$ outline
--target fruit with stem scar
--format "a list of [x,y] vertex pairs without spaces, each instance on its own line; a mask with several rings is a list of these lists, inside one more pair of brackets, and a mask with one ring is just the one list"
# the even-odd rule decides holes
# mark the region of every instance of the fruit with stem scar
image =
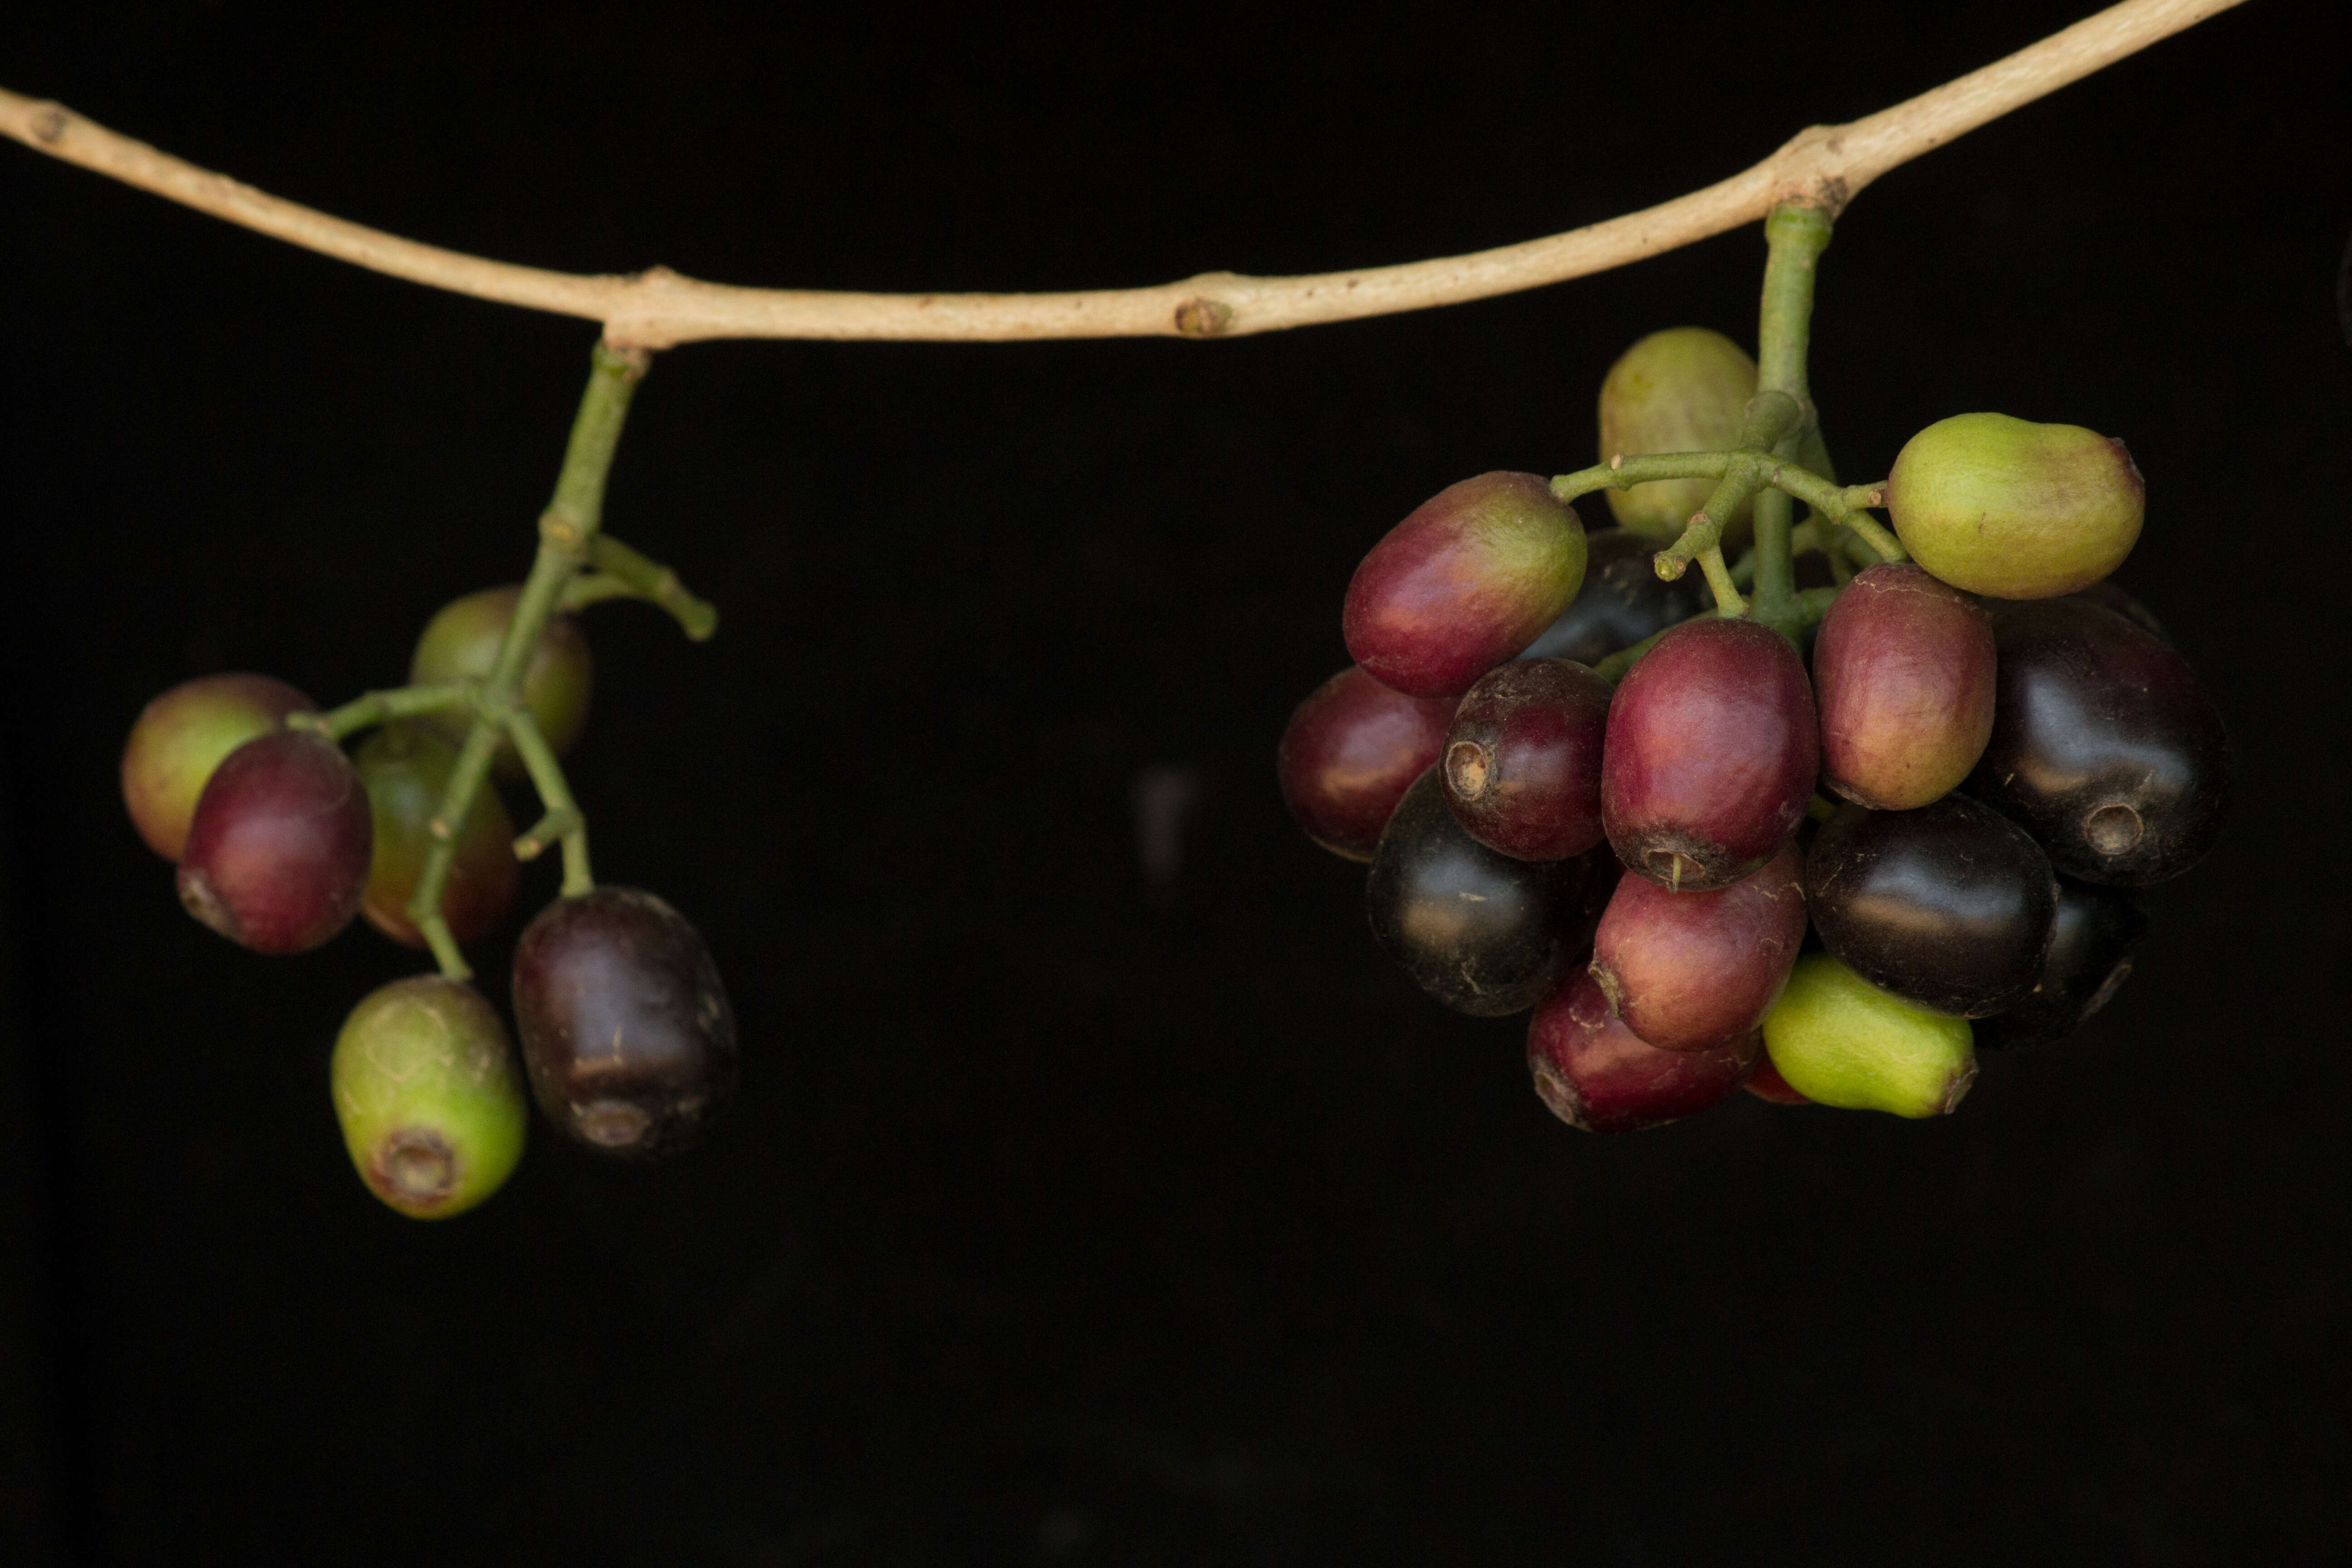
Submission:
[[1913,436],[1898,455],[1883,491],[1895,533],[1920,565],[1946,583],[1972,592],[2015,599],[2037,599],[2074,592],[2105,577],[2123,562],[2138,538],[2144,511],[2144,482],[2123,443],[2079,426],[2036,424],[2000,414],[1979,413],[1947,417]]
[[226,937],[260,953],[281,954],[308,951],[338,934],[358,910],[368,881],[373,832],[366,792],[350,761],[333,742],[312,731],[280,729],[246,742],[215,768],[197,803],[177,875],[179,895],[191,914]]
[[1457,821],[1482,844],[1519,858],[1553,861],[1581,854],[1602,842],[1600,794],[1601,752],[1612,693],[1609,685],[1587,667],[1568,659],[1520,659],[1501,666],[1480,679],[1462,699],[1444,738],[1441,774],[1449,808]]
[[1603,818],[1610,842],[1625,866],[1674,890],[1722,888],[1762,866],[1793,834],[1814,788],[1820,750],[1811,693],[1795,649],[1779,635],[1756,622],[1712,617],[1674,627],[1627,673],[1615,693],[1609,714],[1601,780]]
[[1343,610],[1343,632],[1350,657],[1376,679],[1400,691],[1423,698],[1456,698],[1486,671],[1520,653],[1575,598],[1586,565],[1584,534],[1574,510],[1554,498],[1546,480],[1528,473],[1494,472],[1455,483],[1415,510],[1368,552],[1349,582]]
[[332,1097],[349,1153],[363,1182],[387,1205],[414,1218],[447,1218],[476,1205],[500,1187],[520,1159],[526,1137],[527,1110],[509,1036],[493,1009],[469,984],[438,976],[420,976],[393,983],[371,994],[351,1014],[337,1039],[331,1066]]
[[527,927],[513,954],[512,993],[522,1049],[533,1093],[543,1113],[573,1140],[602,1153],[627,1159],[656,1159],[690,1148],[735,1089],[739,1051],[731,1006],[711,956],[694,928],[665,901],[647,892],[609,885],[550,903]]
[[220,762],[245,742],[278,727],[289,713],[315,710],[316,705],[299,689],[265,675],[235,673],[204,677],[183,683],[149,702],[131,729],[120,766],[123,801],[142,837],[162,857],[175,861],[181,858],[198,797]]
[[1717,890],[1671,892],[1630,870],[1622,875],[1596,931],[1591,973],[1618,1016],[1643,1039],[1664,1051],[1710,1050],[1756,1028],[1780,993],[1799,951],[1807,919],[1801,858],[1790,844],[1757,872]]
[[1994,721],[1995,643],[1985,612],[1966,596],[1911,563],[1883,563],[1862,571],[1835,600],[1820,625],[1812,653],[1813,683],[1820,723],[1824,782],[1837,794],[1872,808],[1899,811],[1927,805],[1960,784],[1981,754]]
[[1643,1130],[1666,1123],[1718,1103],[1747,1079],[1762,1055],[1760,1037],[1752,1029],[1710,1050],[1664,1051],[1641,1038],[1614,1014],[1598,984],[1588,973],[1575,975],[1538,1009],[1530,1022],[1528,1042],[1528,1065],[1539,1098],[1561,1120],[1583,1131],[1605,1132]]

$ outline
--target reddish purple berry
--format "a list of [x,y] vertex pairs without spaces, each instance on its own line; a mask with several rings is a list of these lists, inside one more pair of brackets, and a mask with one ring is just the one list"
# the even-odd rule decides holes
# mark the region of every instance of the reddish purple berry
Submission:
[[1537,1093],[1560,1120],[1587,1131],[1609,1132],[1641,1130],[1663,1124],[1717,1104],[1746,1080],[1762,1054],[1761,1035],[1752,1031],[1717,1049],[1700,1052],[1662,1050],[1637,1037],[1611,1009],[1607,997],[1589,973],[1580,973],[1540,1005],[1530,1021],[1528,1052]]
[[1350,859],[1369,862],[1383,828],[1404,793],[1439,757],[1454,704],[1451,700],[1412,698],[1393,690],[1352,665],[1318,687],[1295,710],[1277,747],[1277,779],[1286,806],[1308,837],[1324,848]]
[[308,951],[335,936],[357,912],[367,885],[373,845],[372,818],[366,792],[352,764],[335,743],[312,731],[278,729],[236,749],[215,770],[196,805],[177,876],[179,894],[192,915],[229,939],[257,952],[279,954]]
[[1481,678],[1463,698],[1446,734],[1443,772],[1448,805],[1457,821],[1484,845],[1521,859],[1555,861],[1581,854],[1602,841],[1600,787],[1602,748],[1612,693],[1607,682],[1582,664],[1549,658],[1508,662]]
[[1642,1038],[1663,1050],[1711,1050],[1757,1028],[1784,987],[1807,926],[1801,862],[1793,844],[1784,847],[1762,868],[1722,889],[1671,892],[1631,871],[1622,877],[1596,931],[1592,973],[1620,1018]]

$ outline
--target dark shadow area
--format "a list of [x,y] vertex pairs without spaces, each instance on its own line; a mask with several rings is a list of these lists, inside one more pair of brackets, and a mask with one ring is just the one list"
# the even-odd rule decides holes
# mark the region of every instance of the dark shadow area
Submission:
[[[1914,429],[1988,408],[2124,436],[2148,481],[2147,531],[2123,573],[2220,693],[2239,750],[2237,817],[2208,863],[2160,892],[2137,975],[2077,1040],[1990,1066],[1958,1116],[1928,1123],[1737,1101],[1661,1131],[1599,1140],[1560,1126],[1528,1090],[1521,1020],[1463,1020],[1424,1002],[1369,942],[1360,872],[1302,841],[1272,787],[1274,742],[1294,702],[1344,663],[1339,605],[1361,552],[1423,498],[1469,474],[1589,463],[1601,375],[1644,331],[1695,321],[1751,340],[1763,246],[1752,230],[1541,292],[1432,313],[1222,343],[710,344],[661,356],[638,396],[606,520],[721,606],[707,646],[636,604],[595,608],[596,710],[570,768],[605,878],[660,891],[709,939],[742,1022],[743,1093],[707,1149],[660,1170],[609,1167],[540,1127],[508,1189],[447,1225],[401,1220],[354,1179],[325,1089],[329,1046],[355,1001],[422,962],[361,926],[307,958],[257,959],[196,926],[123,817],[114,770],[142,703],[196,673],[263,669],[330,701],[394,682],[438,605],[525,571],[593,329],[372,277],[5,145],[9,605],[0,626],[7,914],[0,984],[0,1558],[31,1563],[1160,1563],[2293,1562],[2339,1554],[2348,1529],[2345,731],[2336,550],[2352,487],[2352,374],[2333,299],[2352,209],[2351,28],[2334,0],[2259,0],[1889,175],[1857,199],[1822,264],[1812,382],[1844,477],[1875,478]],[[1865,114],[2075,20],[2090,0],[1905,12],[1840,0],[1785,18],[1668,0],[1645,7],[1437,14],[1409,28],[1172,12],[930,20],[688,5],[463,18],[156,3],[0,21],[0,80],[274,192],[433,242],[549,267],[865,289],[1049,289],[1400,261],[1528,238],[1684,193],[1750,163],[1803,124]],[[513,922],[475,955],[501,1008]]]

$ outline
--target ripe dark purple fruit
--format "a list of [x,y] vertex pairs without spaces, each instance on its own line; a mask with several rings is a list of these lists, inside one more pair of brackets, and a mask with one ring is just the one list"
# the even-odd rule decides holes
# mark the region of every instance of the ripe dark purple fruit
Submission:
[[1630,870],[1621,879],[1596,931],[1591,973],[1619,1017],[1643,1039],[1664,1051],[1702,1051],[1716,1048],[1756,1029],[1779,996],[1798,954],[1807,923],[1801,864],[1793,845],[1784,846],[1763,868],[1723,889],[1671,893]]
[[1277,778],[1286,805],[1308,837],[1324,848],[1350,859],[1369,862],[1384,826],[1408,786],[1439,758],[1454,705],[1451,700],[1411,698],[1384,686],[1353,665],[1323,683],[1298,706],[1286,727],[1277,750]]
[[220,763],[198,799],[176,880],[183,903],[194,917],[232,941],[260,953],[285,954],[313,949],[339,932],[358,910],[368,879],[373,832],[366,793],[352,764],[335,743],[310,731],[277,730],[247,742]]
[[512,994],[521,1046],[535,1099],[551,1121],[578,1142],[603,1153],[631,1159],[656,1159],[691,1146],[736,1085],[738,1055],[734,1016],[716,967],[699,935],[674,909],[649,892],[608,886],[549,904],[527,927],[514,952]]
[[2189,663],[2173,648],[2116,613],[2078,598],[2012,605],[1992,617],[2000,659],[1994,731],[1967,789],[2026,827],[2063,873],[2105,885],[2144,887],[2181,874],[2204,856],[2219,835],[2231,799],[2229,744],[2222,719]]
[[1981,754],[1993,725],[1996,648],[1987,616],[1970,598],[1909,563],[1881,563],[1858,574],[1822,619],[1814,646],[1812,666],[1825,781],[1839,795],[1876,809],[1903,810],[1927,805],[1960,784]]
[[1587,565],[1583,583],[1573,601],[1519,657],[1567,658],[1590,666],[1702,613],[1709,603],[1703,577],[1695,572],[1671,582],[1659,578],[1654,565],[1657,544],[1625,528],[1612,528],[1587,535]]
[[1476,1016],[1501,1016],[1528,1008],[1555,984],[1590,931],[1579,925],[1595,868],[1592,856],[1561,862],[1531,862],[1503,855],[1475,841],[1448,811],[1437,770],[1432,768],[1408,790],[1381,838],[1367,881],[1367,912],[1375,939],[1430,995],[1449,1007]]
[[[425,684],[486,679],[490,673],[521,593],[516,586],[480,590],[447,604],[428,623],[412,657],[411,683]],[[584,631],[573,616],[557,614],[548,621],[524,672],[519,694],[552,750],[560,756],[569,752],[584,728],[593,685],[593,660]],[[474,719],[470,710],[450,710],[427,716],[425,721],[442,729],[454,742],[462,743]],[[519,779],[524,772],[510,740],[500,738],[494,757],[500,775]]]
[[1554,860],[1580,855],[1602,842],[1600,794],[1601,754],[1612,690],[1607,682],[1584,665],[1563,659],[1523,659],[1503,665],[1480,679],[1462,699],[1444,738],[1441,773],[1448,805],[1457,821],[1481,843],[1520,859]]
[[1343,611],[1343,630],[1349,656],[1377,679],[1411,696],[1456,698],[1486,671],[1520,653],[1573,599],[1584,575],[1586,542],[1573,509],[1553,497],[1545,480],[1528,473],[1494,472],[1455,483],[1415,510],[1366,554],[1350,581]]
[[1673,628],[1629,671],[1616,691],[1609,715],[1602,773],[1602,816],[1610,842],[1625,866],[1675,890],[1722,888],[1761,867],[1793,834],[1811,796],[1818,767],[1819,742],[1811,693],[1796,651],[1776,633],[1754,622],[1711,617]]
[[2058,894],[2047,858],[2022,829],[1976,800],[1953,795],[1915,811],[1878,812],[1847,805],[1819,830],[1806,859],[1806,893],[1813,924],[1828,952],[1867,982],[1916,1006],[1952,1016],[1980,1017],[2016,1005],[2033,989],[2051,941]]
[[1575,976],[1543,1003],[1530,1021],[1528,1055],[1536,1090],[1549,1109],[1571,1126],[1596,1132],[1635,1131],[1661,1125],[1719,1103],[1748,1079],[1762,1055],[1760,1033],[1752,1030],[1711,1051],[1665,1051],[1642,1039],[1613,1013],[1599,984],[1588,973]]
[[2126,889],[2095,886],[2061,878],[2053,939],[2034,989],[2023,1003],[1976,1024],[1978,1047],[1995,1050],[2053,1043],[2073,1033],[2108,1003],[2131,973],[2133,954],[2147,927],[2137,896]]
[[177,860],[183,852],[196,802],[213,772],[228,754],[249,740],[277,728],[289,713],[317,709],[305,694],[285,683],[258,674],[233,673],[201,678],[182,683],[151,701],[131,729],[120,766],[123,798],[136,828],[152,848],[167,859]]
[[[360,747],[353,760],[369,796],[373,826],[373,847],[362,914],[385,935],[410,947],[422,947],[425,942],[406,911],[434,842],[428,826],[436,814],[457,759],[457,750],[435,731],[404,723],[385,726]],[[520,873],[511,848],[514,827],[494,788],[479,791],[459,831],[440,907],[454,940],[467,944],[503,921],[513,901]]]

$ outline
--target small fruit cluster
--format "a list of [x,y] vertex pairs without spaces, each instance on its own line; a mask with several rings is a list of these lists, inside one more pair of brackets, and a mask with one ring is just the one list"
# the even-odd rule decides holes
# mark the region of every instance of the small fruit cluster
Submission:
[[[1534,1010],[1527,1049],[1538,1094],[1566,1121],[1596,1131],[1654,1126],[1716,1103],[1744,1083],[1764,1098],[1927,1116],[1952,1110],[1977,1072],[1976,1049],[2049,1042],[2070,1033],[2114,994],[2146,925],[2133,890],[2180,874],[2211,847],[2228,806],[2228,745],[2218,710],[2144,609],[2105,579],[2137,539],[2143,486],[2122,445],[2081,429],[1973,414],[1938,422],[1907,442],[1886,483],[1863,491],[1894,523],[1884,558],[1848,576],[1863,535],[1816,514],[1808,539],[1832,568],[1797,636],[1738,615],[1738,598],[1707,614],[1661,544],[1679,534],[1690,501],[1609,488],[1623,527],[1588,537],[1567,499],[1574,480],[1493,472],[1451,486],[1411,514],[1366,554],[1348,588],[1342,628],[1353,663],[1298,706],[1278,747],[1278,780],[1294,817],[1325,848],[1370,864],[1366,892],[1372,934],[1430,995],[1474,1016]],[[1612,371],[1602,398],[1602,454],[1737,441],[1755,369],[1728,340],[1685,329],[1644,340]]]
[[[297,689],[264,676],[230,673],[191,680],[153,700],[133,725],[121,762],[122,792],[133,823],[152,849],[175,863],[182,902],[204,924],[256,952],[288,955],[319,947],[360,915],[395,942],[427,946],[413,903],[437,846],[447,854],[435,904],[452,943],[478,940],[504,921],[517,895],[519,866],[557,835],[544,826],[519,839],[497,791],[480,787],[455,826],[440,819],[476,714],[460,701],[388,720],[349,756],[337,740],[345,730]],[[604,885],[558,899],[531,920],[514,950],[511,994],[530,1089],[550,1121],[586,1146],[622,1157],[656,1158],[689,1145],[733,1086],[738,1051],[728,998],[702,939],[668,904],[646,892]],[[347,1147],[362,1179],[391,1207],[416,1217],[446,1217],[472,1207],[499,1187],[520,1157],[527,1117],[514,1049],[496,1011],[467,981],[444,974],[398,980],[368,995],[351,1015],[336,1042],[330,1076]],[[432,618],[415,650],[409,692],[466,693],[489,679],[518,609],[519,589],[489,589],[455,601]],[[585,723],[593,670],[586,636],[571,616],[548,620],[521,675],[518,698],[551,755],[570,748]],[[512,779],[525,771],[511,740],[499,741],[489,765]],[[353,714],[351,729],[385,717]]]

